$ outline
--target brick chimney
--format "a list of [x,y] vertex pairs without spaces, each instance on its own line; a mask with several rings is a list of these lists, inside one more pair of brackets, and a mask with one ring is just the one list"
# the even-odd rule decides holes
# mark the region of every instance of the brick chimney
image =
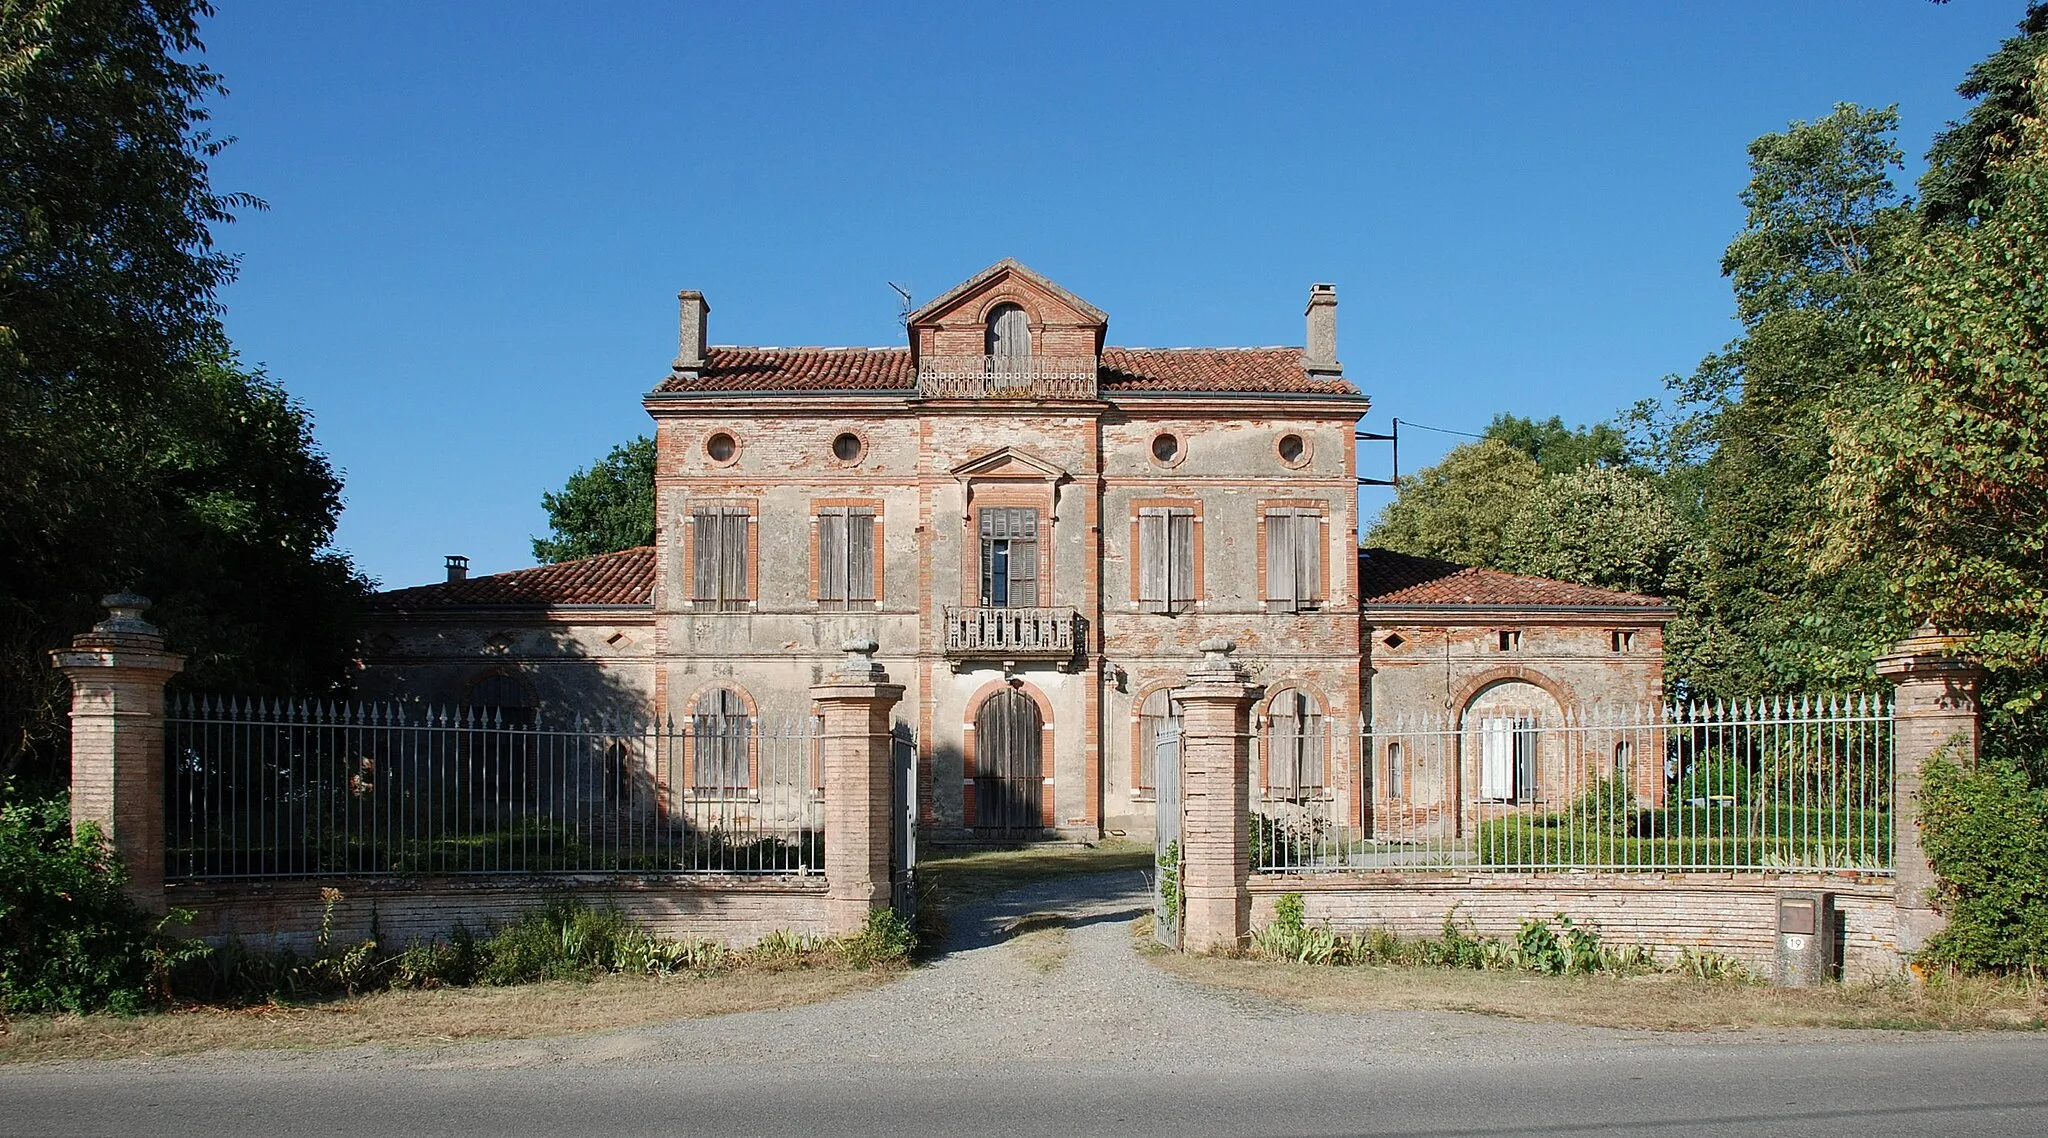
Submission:
[[1342,367],[1336,357],[1336,321],[1337,299],[1334,284],[1317,283],[1312,286],[1306,310],[1306,346],[1304,352],[1304,367],[1311,374],[1341,375]]
[[445,560],[446,564],[446,581],[452,583],[466,580],[468,575],[469,558],[463,555],[447,555]]
[[707,319],[710,309],[701,292],[694,290],[683,290],[678,294],[680,311],[679,330],[679,352],[672,366],[676,372],[696,373],[706,365]]

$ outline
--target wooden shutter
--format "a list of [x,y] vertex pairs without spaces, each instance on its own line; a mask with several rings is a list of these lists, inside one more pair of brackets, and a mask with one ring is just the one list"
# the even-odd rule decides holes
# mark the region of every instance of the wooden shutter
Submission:
[[875,517],[872,509],[854,509],[848,511],[845,521],[846,578],[844,596],[849,603],[871,603],[877,600],[875,585],[875,560],[877,553],[874,547]]
[[749,517],[746,512],[736,509],[723,510],[720,520],[721,539],[719,550],[719,593],[722,607],[737,608],[749,597],[748,580],[748,567]]
[[818,566],[818,599],[822,601],[843,601],[847,599],[846,565],[848,550],[848,519],[845,511],[840,509],[826,509],[817,518],[819,547]]
[[1011,516],[1010,525],[1013,533],[1010,539],[1009,566],[1009,600],[1012,607],[1035,607],[1039,604],[1038,571],[1039,564],[1037,532],[1038,511],[1033,508],[1013,508],[1007,511]]
[[999,511],[995,509],[983,509],[979,516],[980,556],[980,596],[982,606],[992,605],[994,597],[994,562],[995,532]]
[[1180,611],[1190,607],[1194,600],[1194,516],[1191,510],[1172,510],[1166,519],[1168,532],[1166,560],[1168,583],[1167,602],[1170,609]]
[[696,510],[692,516],[693,558],[693,600],[700,603],[716,603],[720,596],[719,551],[722,538],[719,513],[714,510]]
[[1303,512],[1294,516],[1294,553],[1295,583],[1294,596],[1298,608],[1321,600],[1320,564],[1321,560],[1321,517],[1315,513]]
[[1290,512],[1273,511],[1266,514],[1267,600],[1273,607],[1292,610],[1297,600],[1297,572],[1295,560],[1298,549],[1295,534],[1297,519]]
[[1304,789],[1321,790],[1325,781],[1326,723],[1318,702],[1305,693],[1296,693],[1298,722],[1301,730],[1300,766],[1299,785]]
[[1171,566],[1171,519],[1166,509],[1140,509],[1138,550],[1140,585],[1138,599],[1143,610],[1149,612],[1169,612],[1171,596],[1170,586]]
[[1293,797],[1297,792],[1299,783],[1301,732],[1301,723],[1295,712],[1293,693],[1284,693],[1274,700],[1269,718],[1267,767],[1267,784],[1276,797]]

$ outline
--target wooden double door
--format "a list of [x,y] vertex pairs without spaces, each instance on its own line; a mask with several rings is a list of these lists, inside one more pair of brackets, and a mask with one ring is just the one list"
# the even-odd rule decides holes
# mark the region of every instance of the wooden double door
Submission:
[[1043,826],[1043,719],[1035,702],[1019,690],[1009,689],[996,693],[983,704],[975,718],[975,806],[973,824],[978,829],[1006,831],[1036,830]]

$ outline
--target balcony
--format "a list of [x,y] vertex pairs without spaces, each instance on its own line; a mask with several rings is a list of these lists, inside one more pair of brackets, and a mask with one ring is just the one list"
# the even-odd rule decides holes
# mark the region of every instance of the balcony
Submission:
[[944,610],[945,630],[945,652],[948,658],[1003,661],[1042,660],[1065,662],[1076,659],[1078,645],[1082,642],[1079,613],[1072,607],[986,607],[946,606]]
[[1090,400],[1097,398],[1097,356],[1008,358],[980,355],[943,355],[923,357],[918,364],[918,391],[925,398],[978,399],[1067,399]]

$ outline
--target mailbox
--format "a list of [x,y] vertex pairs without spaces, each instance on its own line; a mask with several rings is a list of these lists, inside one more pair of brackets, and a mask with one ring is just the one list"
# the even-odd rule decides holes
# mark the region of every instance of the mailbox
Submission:
[[1783,891],[1777,895],[1774,984],[1793,988],[1811,986],[1833,978],[1835,974],[1834,934],[1836,919],[1833,894],[1819,891]]

